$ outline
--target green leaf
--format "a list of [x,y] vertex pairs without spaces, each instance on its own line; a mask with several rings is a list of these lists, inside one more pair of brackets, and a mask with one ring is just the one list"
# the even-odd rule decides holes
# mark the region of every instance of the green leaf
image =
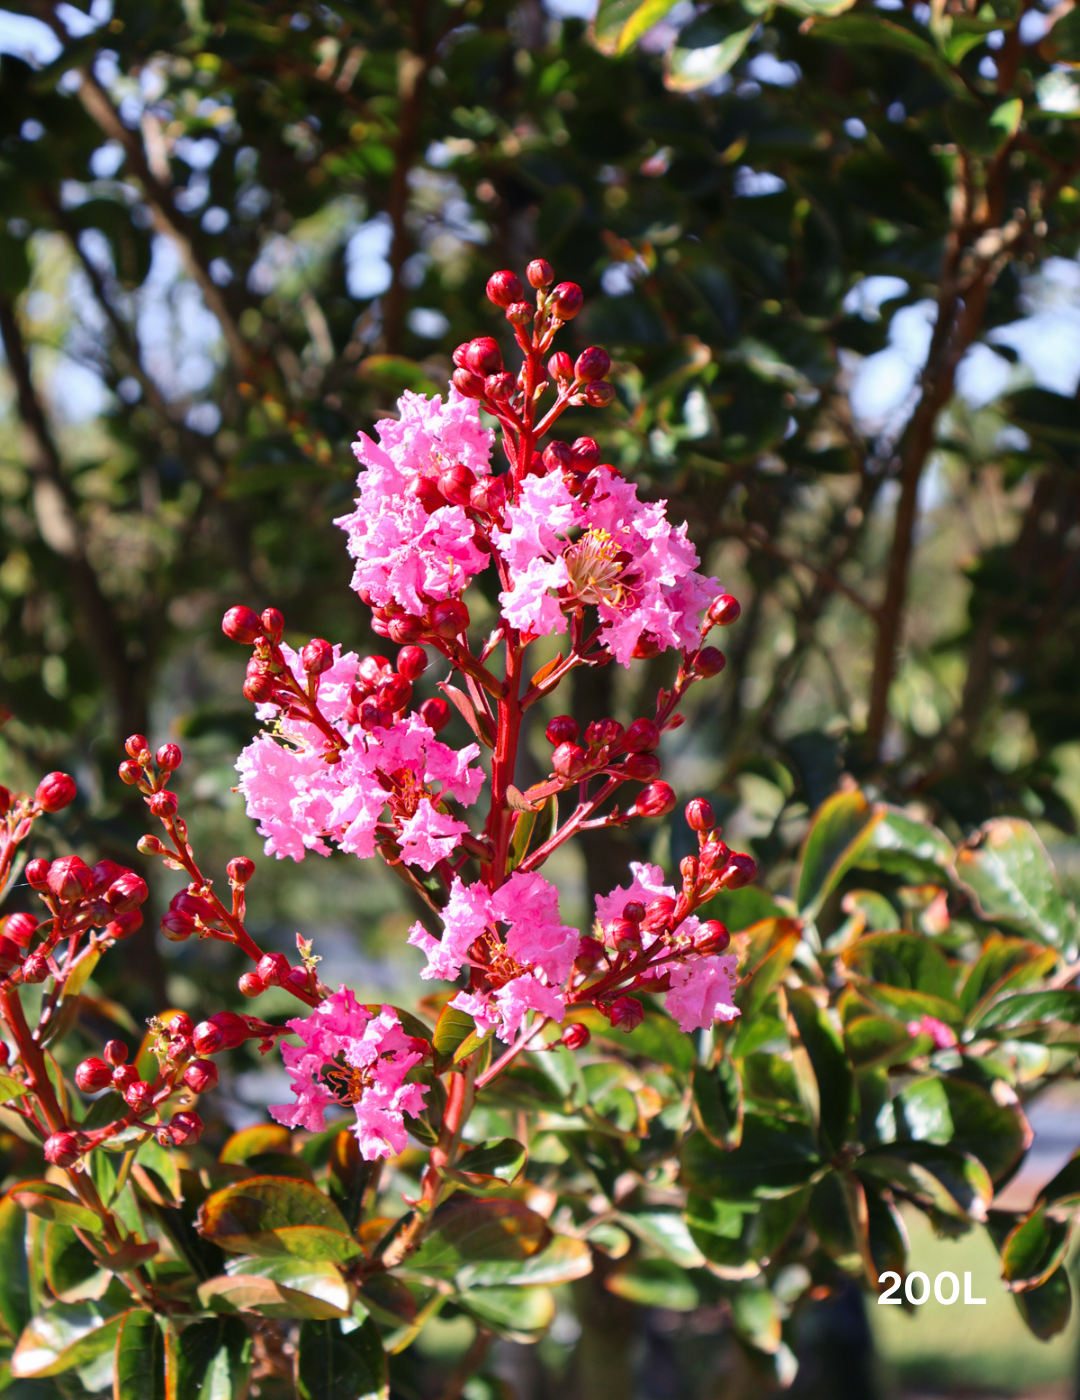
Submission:
[[911,1036],[904,1024],[890,1018],[875,1016],[863,1016],[848,1022],[844,1028],[844,1043],[846,1052],[852,1064],[858,1069],[904,1063],[915,1057],[932,1051],[933,1043],[927,1035]]
[[1080,1149],[1078,1149],[1053,1178],[1040,1190],[1040,1198],[1045,1200],[1050,1205],[1080,1199]]
[[1076,947],[1078,927],[1076,909],[1062,891],[1057,875],[1043,844],[1030,823],[1014,818],[997,818],[984,824],[975,838],[958,851],[955,865],[959,879],[971,894],[981,916],[991,922],[1001,922],[1060,949]]
[[741,1010],[743,1022],[747,1024],[757,1017],[767,998],[786,974],[800,943],[802,925],[795,919],[769,919],[745,931],[752,939],[768,934],[770,942],[769,951],[755,964],[746,969],[747,980],[736,990],[735,1001]]
[[236,1132],[227,1140],[220,1153],[219,1162],[241,1164],[253,1156],[269,1153],[289,1153],[291,1149],[291,1134],[287,1128],[277,1124],[269,1123],[254,1125]]
[[251,1312],[267,1317],[310,1319],[342,1318],[349,1315],[351,1304],[349,1290],[339,1270],[332,1263],[311,1263],[297,1258],[253,1259],[240,1260],[235,1272],[209,1280],[200,1286],[198,1297],[204,1308],[220,1313]]
[[788,1005],[802,1043],[810,1060],[817,1086],[818,1106],[818,1128],[823,1156],[834,1156],[845,1143],[851,1116],[853,1083],[852,1072],[839,1037],[824,1011],[817,1005],[809,991],[803,988],[788,990]]
[[732,1299],[732,1318],[736,1333],[760,1351],[770,1355],[779,1349],[781,1341],[781,1317],[778,1301],[767,1288],[750,1287],[738,1290]]
[[939,56],[933,46],[914,31],[885,18],[864,13],[857,16],[847,16],[814,25],[810,31],[815,38],[832,40],[844,46],[868,46],[892,49],[919,60],[945,82],[950,89],[962,95],[965,91],[962,81]]
[[1013,1292],[1022,1292],[1041,1286],[1063,1262],[1068,1245],[1071,1220],[1057,1220],[1047,1216],[1045,1205],[1041,1200],[1030,1213],[1014,1227],[1007,1237],[1001,1250],[1002,1274],[1008,1289]]
[[966,1018],[976,1018],[992,999],[1009,989],[1015,989],[1028,983],[1042,980],[1057,962],[1057,953],[1028,940],[992,935],[983,946],[981,954],[966,978],[960,997],[960,1006]]
[[937,827],[909,816],[903,809],[884,804],[876,808],[882,818],[875,826],[870,842],[855,862],[859,868],[884,870],[914,883],[935,882],[952,870],[955,853],[953,845]]
[[109,1317],[97,1303],[65,1304],[57,1303],[31,1318],[21,1335],[11,1359],[11,1374],[19,1378],[52,1376],[87,1364],[111,1349],[124,1314]]
[[871,1149],[858,1159],[856,1170],[860,1178],[872,1178],[867,1187],[883,1182],[907,1192],[918,1202],[960,1219],[984,1221],[993,1195],[993,1184],[983,1164],[972,1155],[927,1142],[907,1142]]
[[378,1163],[363,1160],[355,1133],[343,1128],[334,1137],[330,1148],[328,1185],[329,1193],[341,1211],[350,1229],[355,1230],[360,1222],[364,1197],[378,1170]]
[[102,1272],[99,1263],[70,1226],[50,1222],[44,1226],[41,1250],[41,1262],[49,1289],[58,1300],[72,1303],[100,1297],[108,1281]]
[[64,978],[63,1002],[73,1002],[82,991],[100,960],[101,950],[97,948],[89,948],[79,955]]
[[642,0],[621,29],[616,46],[616,54],[623,54],[649,29],[663,19],[679,0]]
[[624,28],[640,5],[642,0],[601,0],[599,7],[592,25],[592,39],[601,52],[611,56],[618,51],[619,40]]
[[904,1223],[893,1201],[885,1196],[879,1188],[869,1180],[861,1179],[867,1210],[867,1239],[872,1260],[878,1277],[890,1269],[904,1275],[907,1267],[908,1239]]
[[1018,994],[1005,997],[995,1003],[975,1021],[974,1029],[979,1033],[990,1030],[1011,1031],[1052,1021],[1080,1024],[1080,992],[1063,989]]
[[742,1137],[743,1119],[743,1095],[741,1078],[733,1061],[725,1055],[714,1068],[695,1066],[692,1077],[692,1104],[694,1121],[710,1141],[722,1149],[730,1149],[738,1147]]
[[9,1193],[10,1197],[27,1212],[42,1219],[68,1225],[94,1233],[101,1233],[104,1223],[95,1212],[80,1203],[73,1194],[60,1185],[45,1181],[22,1182]]
[[522,1259],[496,1258],[464,1264],[456,1273],[456,1285],[460,1290],[494,1286],[553,1286],[586,1276],[592,1269],[592,1255],[588,1245],[582,1240],[570,1236],[555,1234],[546,1246]]
[[134,1309],[124,1314],[116,1337],[113,1400],[165,1400],[165,1347],[163,1334],[157,1318],[152,1312],[140,1309]]
[[512,1138],[491,1140],[468,1150],[458,1159],[453,1169],[446,1170],[444,1174],[454,1181],[470,1189],[482,1190],[499,1183],[513,1183],[522,1175],[528,1158],[527,1151],[521,1143]]
[[[878,989],[865,983],[875,983],[904,990],[910,990],[948,1002],[952,1001],[955,974],[942,950],[931,940],[921,935],[905,933],[882,933],[863,936],[841,954],[841,961],[860,982],[860,989],[872,997]],[[950,1019],[956,1019],[957,1012],[954,1007]]]
[[408,1259],[406,1266],[412,1272],[451,1277],[465,1264],[498,1260],[520,1261],[537,1252],[548,1241],[551,1232],[543,1218],[518,1201],[501,1199],[497,1200],[453,1200],[438,1210],[421,1245]]
[[301,1400],[387,1400],[389,1389],[387,1360],[376,1325],[369,1318],[359,1327],[345,1334],[337,1321],[306,1321],[301,1326],[297,1354],[297,1393]]
[[525,1344],[536,1342],[545,1334],[555,1316],[556,1306],[554,1295],[545,1287],[492,1287],[473,1290],[458,1294],[453,1300],[484,1327],[507,1340]]
[[31,1310],[26,1235],[26,1213],[9,1195],[0,1199],[0,1319],[7,1334],[12,1340],[16,1339],[30,1318]]
[[796,885],[796,903],[803,918],[814,919],[828,896],[869,843],[881,815],[873,812],[864,794],[854,791],[836,793],[820,806],[804,841]]
[[208,1198],[199,1210],[198,1229],[202,1235],[230,1252],[254,1254],[263,1257],[292,1256],[310,1261],[346,1262],[363,1251],[349,1233],[347,1224],[336,1204],[314,1186],[299,1179],[259,1176],[222,1189]]
[[654,1210],[619,1214],[617,1219],[642,1241],[683,1267],[688,1268],[700,1267],[704,1262],[702,1252],[693,1241],[683,1214],[675,1210]]
[[725,1152],[715,1147],[703,1133],[694,1133],[685,1142],[682,1151],[682,1174],[684,1182],[697,1194],[737,1201],[750,1201],[786,1195],[802,1186],[820,1165],[812,1135],[806,1127],[747,1112],[744,1121],[742,1142],[736,1150]]
[[682,48],[676,45],[670,50],[665,60],[664,84],[669,90],[684,93],[696,91],[708,85],[729,71],[741,57],[759,26],[755,22],[729,35],[719,43],[706,47]]
[[0,1072],[0,1101],[9,1102],[20,1097],[28,1092],[28,1086],[21,1081],[8,1074]]
[[432,1039],[432,1043],[436,1058],[436,1067],[439,1071],[454,1062],[458,1049],[475,1035],[477,1029],[474,1019],[467,1013],[448,1004],[440,1012]]
[[239,1318],[225,1318],[202,1320],[187,1325],[179,1332],[171,1325],[167,1334],[166,1367],[166,1392],[169,1400],[246,1400],[252,1359],[252,1341],[247,1329]]
[[1014,1294],[1014,1300],[1020,1313],[1030,1330],[1039,1338],[1046,1340],[1066,1328],[1071,1312],[1071,1288],[1066,1268],[1059,1268],[1040,1286],[1031,1290]]
[[693,1039],[683,1033],[671,1018],[657,1011],[647,1010],[644,1019],[636,1029],[628,1033],[612,1028],[609,1022],[597,1012],[593,1011],[575,1016],[587,1026],[595,1037],[617,1046],[623,1057],[632,1056],[667,1065],[688,1074],[696,1061]]
[[981,1086],[956,1078],[935,1077],[919,1080],[903,1089],[895,1101],[905,1127],[914,1140],[945,1144],[978,1157],[994,1180],[1001,1178],[1017,1163],[1032,1139],[1031,1129],[1019,1109],[1001,1105]]
[[617,1296],[645,1307],[657,1307],[676,1312],[691,1312],[700,1305],[701,1299],[697,1286],[689,1273],[669,1259],[636,1259],[620,1262],[603,1280],[605,1288]]

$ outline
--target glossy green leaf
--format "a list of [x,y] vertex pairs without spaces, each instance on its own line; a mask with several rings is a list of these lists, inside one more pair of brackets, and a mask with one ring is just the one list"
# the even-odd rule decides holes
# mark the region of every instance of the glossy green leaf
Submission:
[[908,1239],[903,1219],[894,1202],[886,1197],[878,1185],[868,1178],[861,1178],[867,1215],[866,1226],[868,1248],[878,1277],[890,1270],[904,1275],[907,1267]]
[[[923,935],[894,932],[868,935],[858,940],[841,954],[842,961],[852,974],[869,982],[917,992],[946,1001],[952,1001],[955,975],[942,949]],[[867,994],[873,995],[875,989],[863,987]]]
[[1027,984],[1042,979],[1055,965],[1057,956],[1054,952],[1028,940],[993,935],[983,946],[981,954],[966,978],[960,996],[960,1006],[965,1016],[976,1020],[992,999],[1008,990],[1016,990]]
[[342,1213],[349,1227],[355,1230],[360,1221],[365,1194],[376,1176],[379,1163],[364,1161],[355,1133],[343,1128],[334,1137],[330,1147],[328,1185],[329,1194]]
[[49,1223],[44,1226],[41,1250],[41,1263],[49,1289],[60,1301],[72,1303],[100,1297],[108,1283],[108,1278],[102,1273],[99,1263],[82,1242],[71,1227],[57,1223]]
[[760,1287],[748,1287],[737,1292],[732,1300],[732,1318],[736,1333],[760,1351],[770,1355],[777,1351],[782,1340],[780,1307],[778,1301],[768,1289]]
[[714,1196],[737,1201],[749,1201],[785,1195],[803,1185],[818,1167],[819,1161],[812,1134],[800,1125],[782,1122],[762,1115],[746,1113],[742,1141],[737,1149],[726,1152],[715,1147],[703,1133],[694,1133],[684,1143],[682,1151],[682,1176],[690,1189],[703,1196]]
[[708,85],[729,71],[742,56],[758,27],[757,21],[730,34],[717,44],[705,47],[683,48],[675,44],[665,59],[665,86],[675,92],[694,92]]
[[851,1021],[844,1026],[844,1046],[851,1063],[858,1069],[904,1063],[918,1055],[929,1053],[934,1047],[929,1037],[924,1035],[912,1036],[903,1022],[880,1016],[863,1016]]
[[252,1156],[270,1153],[290,1153],[292,1137],[288,1129],[278,1124],[267,1123],[253,1125],[238,1131],[227,1140],[220,1153],[219,1160],[224,1163],[243,1164]]
[[31,1311],[26,1235],[27,1214],[9,1195],[0,1199],[0,1321],[7,1336],[14,1341],[30,1319]]
[[463,1153],[452,1170],[447,1170],[445,1174],[452,1180],[469,1189],[482,1190],[487,1186],[513,1183],[522,1175],[529,1155],[523,1145],[513,1138],[492,1140],[472,1148]]
[[94,1211],[80,1203],[72,1193],[60,1185],[44,1181],[30,1181],[21,1183],[8,1194],[23,1210],[42,1219],[68,1225],[94,1233],[100,1233],[103,1228],[102,1220]]
[[454,1302],[484,1327],[507,1340],[525,1344],[536,1342],[543,1336],[554,1319],[556,1311],[555,1298],[549,1289],[541,1287],[491,1287],[471,1290],[457,1295]]
[[817,1086],[818,1108],[818,1128],[823,1155],[827,1157],[836,1154],[845,1143],[851,1116],[853,1082],[852,1073],[839,1036],[826,1014],[817,1004],[808,990],[797,988],[788,990],[788,1006],[803,1046],[810,1060]]
[[521,1261],[536,1253],[551,1236],[546,1221],[522,1203],[512,1200],[472,1200],[454,1199],[437,1212],[420,1246],[407,1260],[409,1271],[446,1277],[452,1276],[465,1264],[498,1260]]
[[32,1317],[21,1334],[11,1359],[11,1374],[19,1378],[51,1376],[86,1365],[113,1347],[124,1313],[111,1316],[96,1303],[69,1304],[57,1303]]
[[0,1072],[0,1101],[9,1102],[20,1097],[28,1092],[27,1086],[21,1081],[9,1074]]
[[620,1053],[667,1065],[688,1074],[696,1061],[693,1040],[682,1032],[671,1018],[657,1011],[647,1010],[644,1019],[636,1029],[628,1033],[612,1028],[609,1022],[597,1013],[579,1016],[596,1037],[614,1045]]
[[1071,1221],[1055,1219],[1047,1215],[1045,1203],[1041,1202],[1011,1230],[1001,1249],[1002,1275],[1010,1291],[1019,1292],[1030,1290],[1043,1284],[1062,1263],[1068,1246]]
[[1063,893],[1055,871],[1041,840],[1029,822],[1013,818],[998,818],[984,824],[975,839],[961,848],[956,855],[956,870],[961,881],[971,893],[982,916],[990,921],[1000,922],[1058,948],[1075,948],[1078,932],[1076,909]]
[[615,51],[620,54],[632,47],[645,32],[663,19],[676,4],[678,0],[641,0],[620,31]]
[[160,1324],[153,1312],[137,1309],[124,1314],[117,1334],[115,1348],[113,1400],[165,1400],[165,1343]]
[[270,1257],[289,1255],[310,1261],[346,1262],[362,1251],[349,1232],[347,1224],[336,1204],[314,1186],[302,1180],[268,1176],[252,1178],[214,1193],[200,1208],[198,1220],[199,1233],[228,1251]]
[[454,1061],[455,1054],[459,1047],[476,1033],[476,1024],[472,1016],[448,1004],[440,1012],[432,1039],[432,1043],[437,1059],[437,1065],[446,1066]]
[[1072,1290],[1066,1268],[1058,1268],[1046,1281],[1037,1288],[1014,1294],[1014,1300],[1020,1313],[1030,1330],[1040,1339],[1045,1340],[1064,1330],[1070,1317],[1072,1304]]
[[911,1195],[915,1200],[957,1218],[984,1221],[994,1193],[991,1179],[984,1165],[974,1156],[928,1142],[907,1142],[871,1149],[858,1159],[856,1170],[861,1179],[868,1179],[868,1187],[882,1183],[896,1187]]
[[252,1359],[252,1340],[241,1318],[223,1317],[189,1323],[180,1330],[171,1324],[166,1337],[166,1393],[169,1400],[246,1400]]
[[872,810],[865,796],[859,791],[836,793],[820,806],[803,843],[796,885],[796,902],[803,918],[813,919],[845,873],[854,864],[871,839],[875,824],[881,819]]
[[387,1400],[389,1393],[387,1360],[378,1331],[369,1318],[360,1326],[345,1333],[337,1321],[306,1321],[301,1326],[297,1352],[297,1393],[301,1400]]
[[322,1319],[347,1317],[351,1307],[349,1291],[340,1271],[331,1263],[312,1263],[296,1258],[274,1259],[254,1258],[241,1261],[242,1266],[226,1275],[209,1280],[200,1286],[198,1297],[204,1308],[218,1313],[251,1312],[265,1317]]
[[759,931],[769,933],[770,949],[758,963],[744,972],[748,979],[736,991],[735,1000],[741,1011],[745,1023],[757,1017],[767,998],[786,974],[799,947],[801,928],[799,921],[790,919],[768,920],[745,931],[753,938]]
[[992,1005],[976,1020],[974,1028],[980,1033],[990,1031],[1015,1031],[1022,1027],[1034,1026],[1045,1022],[1060,1021],[1075,1025],[1080,1023],[1080,992],[1064,989],[1047,991],[1022,993],[1004,997]]
[[645,1307],[656,1307],[678,1312],[689,1312],[698,1307],[701,1300],[699,1290],[690,1274],[669,1259],[636,1259],[621,1262],[603,1278],[605,1288],[620,1297]]
[[728,1149],[738,1147],[742,1137],[743,1117],[743,1094],[741,1077],[733,1061],[725,1055],[715,1067],[695,1066],[692,1078],[692,1100],[694,1120],[703,1133],[718,1147]]
[[980,1086],[957,1078],[935,1077],[918,1080],[903,1089],[896,1100],[905,1128],[915,1140],[947,1144],[980,1159],[994,1180],[1004,1176],[1017,1162],[1032,1139],[1031,1129],[1021,1111],[1016,1107],[998,1104],[991,1094]]
[[605,54],[613,54],[617,51],[620,37],[624,28],[641,4],[641,0],[601,0],[592,25],[592,38],[597,47]]
[[455,1274],[458,1289],[468,1289],[497,1286],[553,1286],[586,1276],[592,1269],[592,1255],[588,1245],[582,1240],[558,1233],[542,1248],[522,1258],[504,1257],[473,1261],[463,1264]]
[[953,845],[937,827],[913,817],[902,809],[882,803],[876,810],[880,816],[868,844],[859,854],[856,865],[864,869],[879,869],[901,877],[911,883],[940,882],[952,869],[955,852]]
[[1051,1205],[1059,1202],[1063,1203],[1074,1200],[1080,1200],[1080,1149],[1078,1149],[1059,1171],[1040,1191],[1040,1197]]

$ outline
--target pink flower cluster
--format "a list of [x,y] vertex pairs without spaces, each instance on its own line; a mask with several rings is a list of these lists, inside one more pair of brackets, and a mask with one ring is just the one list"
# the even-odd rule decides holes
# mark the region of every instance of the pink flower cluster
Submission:
[[[328,720],[339,725],[348,742],[337,763],[326,763],[323,738],[314,725],[301,718],[280,718],[275,734],[263,733],[243,750],[236,765],[249,816],[258,821],[266,853],[301,861],[308,849],[329,856],[329,841],[361,858],[374,855],[378,828],[387,807],[402,842],[402,859],[429,871],[458,845],[469,826],[441,809],[446,798],[467,806],[476,802],[485,775],[474,763],[480,752],[475,743],[456,751],[438,741],[429,725],[416,712],[369,732],[357,724],[345,724],[351,691],[360,663],[353,652],[342,656],[335,646],[333,666],[320,676],[319,707]],[[283,653],[297,677],[303,674],[297,654],[283,646]],[[259,707],[259,716],[266,721],[280,713],[274,704]]]
[[343,987],[316,1006],[308,1017],[291,1019],[287,1024],[303,1043],[298,1047],[283,1043],[280,1050],[292,1084],[295,1103],[270,1106],[273,1119],[292,1129],[300,1127],[317,1132],[325,1130],[325,1110],[332,1105],[345,1105],[356,1109],[355,1133],[366,1161],[402,1153],[408,1140],[403,1115],[416,1116],[423,1110],[426,1086],[406,1083],[407,1073],[424,1060],[424,1044],[405,1034],[394,1008],[384,1005],[378,1013],[358,1003],[353,993]]

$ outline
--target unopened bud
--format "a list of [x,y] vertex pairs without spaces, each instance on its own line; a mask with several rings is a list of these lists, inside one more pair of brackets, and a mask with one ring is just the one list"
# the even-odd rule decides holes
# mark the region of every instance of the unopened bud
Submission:
[[203,1131],[203,1123],[198,1114],[190,1111],[184,1111],[174,1115],[168,1126],[170,1137],[173,1144],[177,1146],[188,1146],[197,1143]]
[[430,514],[445,505],[445,501],[437,484],[434,479],[421,473],[417,473],[411,477],[406,486],[405,494],[419,501],[426,513]]
[[732,853],[719,881],[722,888],[732,890],[741,888],[752,883],[756,879],[757,871],[756,863],[749,855],[738,853]]
[[644,753],[653,751],[658,748],[661,737],[660,729],[652,720],[641,718],[632,722],[626,730],[623,739],[623,748],[630,753]]
[[707,619],[711,625],[723,627],[730,625],[737,621],[741,613],[741,606],[736,598],[729,594],[724,594],[713,601],[708,610]]
[[288,959],[282,953],[272,953],[261,956],[256,966],[256,973],[265,985],[278,985],[286,979],[290,971],[290,965]]
[[614,919],[607,925],[606,932],[612,944],[619,953],[632,953],[638,951],[641,947],[641,937],[638,925],[625,919]]
[[613,403],[616,397],[616,392],[614,387],[606,381],[597,381],[588,384],[583,395],[586,404],[592,408],[601,409],[608,407]]
[[35,794],[35,804],[45,812],[54,813],[66,807],[74,800],[77,791],[74,779],[64,772],[53,772],[45,776],[38,785]]
[[190,1038],[194,1029],[194,1024],[191,1017],[186,1012],[176,1012],[167,1024],[167,1028],[170,1035],[175,1038]]
[[684,883],[693,884],[698,878],[700,867],[698,858],[693,855],[688,855],[680,861],[679,868]]
[[489,398],[496,402],[508,402],[513,396],[517,386],[513,375],[507,372],[501,372],[487,377],[485,381],[485,392]]
[[610,1017],[611,1025],[629,1033],[638,1027],[644,1019],[644,1009],[641,1003],[633,997],[627,996],[618,997],[610,1006]]
[[644,920],[645,914],[645,905],[639,901],[631,901],[624,905],[622,913],[622,918],[634,924],[639,924]]
[[403,647],[398,656],[396,665],[399,675],[411,682],[417,680],[427,668],[428,663],[426,652],[419,646],[410,645]]
[[621,744],[625,732],[623,726],[615,720],[609,718],[590,723],[585,732],[585,743],[590,748],[614,747]]
[[579,745],[569,742],[564,742],[557,746],[552,756],[552,770],[560,777],[571,780],[577,779],[584,770],[586,761],[586,753]]
[[87,1093],[94,1093],[106,1088],[111,1084],[113,1071],[111,1066],[102,1059],[93,1057],[85,1060],[78,1065],[75,1072],[75,1083],[81,1091]]
[[486,476],[480,478],[470,490],[470,507],[483,514],[500,515],[506,500],[506,487],[505,478],[501,476]]
[[3,933],[20,947],[26,949],[38,927],[38,922],[35,916],[27,912],[18,912],[7,917],[3,925]]
[[300,654],[301,663],[304,670],[308,675],[319,675],[330,669],[334,662],[333,649],[330,643],[324,639],[314,639],[305,645]]
[[574,961],[574,966],[580,972],[588,974],[605,957],[604,949],[600,941],[590,936],[582,936],[579,941],[579,946]]
[[697,832],[707,832],[715,826],[715,814],[712,806],[705,798],[695,798],[688,803],[685,809],[686,820],[691,829]]
[[726,658],[723,652],[712,646],[700,648],[694,659],[694,670],[703,677],[710,678],[720,673],[726,664]]
[[137,1067],[131,1064],[124,1064],[116,1068],[113,1073],[112,1080],[113,1087],[117,1092],[124,1093],[131,1084],[141,1081]]
[[44,1158],[51,1164],[63,1168],[72,1167],[82,1154],[83,1146],[81,1135],[71,1131],[63,1131],[54,1134],[47,1138],[43,1147]]
[[124,1090],[123,1096],[130,1109],[137,1115],[141,1117],[150,1109],[153,1101],[153,1090],[150,1084],[142,1080],[136,1080]]
[[568,469],[575,463],[570,446],[562,441],[553,441],[545,449],[542,456],[542,463],[548,471]]
[[281,613],[275,608],[267,608],[261,615],[262,626],[269,638],[275,643],[280,640],[284,627],[284,619]]
[[392,727],[393,722],[393,712],[389,707],[379,704],[374,700],[365,700],[360,708],[360,726],[367,732],[372,732],[376,729]]
[[556,316],[564,322],[572,319],[580,312],[584,298],[580,286],[571,282],[564,282],[555,287],[550,297],[550,304]]
[[172,791],[160,791],[153,794],[149,799],[147,804],[152,814],[160,818],[168,818],[174,816],[178,807],[178,799]]
[[246,885],[254,875],[256,869],[255,864],[250,858],[242,857],[235,857],[227,864],[227,873],[230,883],[237,885]]
[[149,747],[147,739],[142,734],[134,734],[125,739],[125,750],[130,757],[137,760],[141,754],[148,753]]
[[645,630],[640,633],[632,651],[632,656],[637,659],[650,659],[658,655],[661,649],[660,642],[652,632]]
[[200,1056],[212,1055],[225,1047],[225,1036],[221,1028],[212,1021],[204,1021],[195,1027],[192,1037],[192,1043],[195,1050]]
[[195,920],[189,915],[175,909],[170,909],[162,917],[160,926],[162,934],[168,941],[181,942],[189,938],[195,930]]
[[400,674],[391,674],[389,678],[379,687],[375,694],[375,700],[376,704],[387,709],[393,713],[405,709],[410,702],[412,695],[412,686],[410,681]]
[[545,736],[550,744],[557,745],[576,742],[578,736],[579,728],[577,722],[570,715],[560,715],[552,719],[546,727]]
[[209,1092],[215,1088],[219,1081],[219,1072],[215,1062],[205,1059],[198,1059],[191,1062],[185,1069],[183,1075],[183,1082],[192,1092],[197,1093]]
[[50,862],[42,858],[35,858],[28,862],[24,871],[28,884],[37,891],[42,892],[48,888],[48,883],[50,867]]
[[715,955],[724,953],[730,944],[730,935],[726,927],[717,920],[706,920],[699,927],[694,936],[694,950],[703,955]]
[[118,772],[122,781],[127,785],[134,785],[138,783],[145,773],[142,767],[136,760],[128,759],[119,764]]
[[0,935],[0,975],[6,974],[14,967],[21,962],[22,958],[20,947],[12,938],[6,935]]
[[103,1049],[103,1059],[114,1068],[124,1065],[128,1058],[128,1047],[124,1042],[117,1039],[112,1039],[106,1043]]
[[262,994],[265,990],[265,985],[260,977],[255,972],[248,972],[241,975],[238,981],[238,987],[242,995],[249,998],[253,998]]
[[506,309],[506,319],[513,325],[520,328],[525,326],[533,319],[535,312],[534,307],[527,302],[522,301],[513,304]]
[[570,1025],[562,1032],[561,1043],[571,1051],[581,1050],[589,1044],[591,1037],[589,1029],[583,1024],[579,1022]]
[[501,350],[497,342],[491,337],[476,337],[470,344],[465,356],[466,367],[472,372],[485,378],[490,375],[502,372],[503,362]]
[[447,701],[441,697],[434,697],[424,702],[420,707],[419,713],[422,721],[436,734],[442,731],[450,722],[452,715],[450,707]]
[[156,835],[146,834],[138,839],[137,848],[143,855],[162,855],[167,853],[167,848]]
[[231,640],[243,645],[252,645],[263,632],[263,624],[257,614],[249,607],[238,605],[227,610],[222,620],[222,632]]
[[407,645],[417,642],[424,634],[426,630],[422,619],[410,614],[391,618],[387,626],[386,633],[389,639],[399,645]]
[[89,868],[78,856],[65,856],[53,861],[48,874],[48,889],[59,899],[65,902],[72,902],[81,898],[89,893],[93,882],[92,874]]
[[431,631],[448,640],[458,637],[468,628],[470,620],[468,609],[464,603],[456,599],[445,599],[435,604],[431,611],[430,618]]
[[22,968],[22,979],[25,983],[34,984],[44,982],[50,974],[50,970],[47,958],[41,954],[32,954],[25,959]]
[[461,462],[450,465],[440,472],[438,478],[438,490],[445,499],[452,504],[461,505],[468,504],[471,488],[477,479],[471,469]]
[[554,279],[554,270],[546,260],[540,258],[532,261],[527,265],[526,276],[531,286],[535,289],[542,289],[550,286]]
[[452,381],[454,386],[463,397],[477,400],[483,396],[485,389],[485,378],[467,368],[458,368],[453,372]]
[[661,771],[661,762],[654,754],[644,753],[631,753],[625,761],[623,771],[630,779],[646,783],[651,783],[658,777]]
[[599,462],[600,450],[597,441],[589,437],[580,437],[574,441],[571,447],[572,458],[575,465],[582,470],[589,470]]
[[133,909],[126,912],[120,913],[104,925],[103,934],[106,938],[121,941],[137,932],[143,923],[143,916],[140,909]]
[[10,810],[12,800],[10,790],[6,787],[0,784],[0,817],[5,816]]
[[512,271],[504,270],[495,273],[488,279],[486,290],[487,298],[496,305],[505,309],[514,303],[521,302],[524,292],[521,281]]
[[134,871],[127,870],[118,875],[106,889],[104,897],[109,906],[117,913],[125,913],[139,908],[147,899],[149,892],[146,882]]
[[639,794],[630,815],[652,818],[656,818],[668,815],[674,810],[677,801],[675,793],[667,782],[659,781],[650,784]]
[[611,364],[610,357],[606,351],[599,347],[594,346],[586,349],[578,357],[574,365],[574,372],[576,379],[586,382],[601,380],[607,375]]

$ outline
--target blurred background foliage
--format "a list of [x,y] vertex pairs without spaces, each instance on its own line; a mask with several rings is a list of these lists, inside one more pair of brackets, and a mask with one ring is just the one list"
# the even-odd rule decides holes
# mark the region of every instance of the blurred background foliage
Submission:
[[[211,867],[259,845],[231,792],[235,754],[254,726],[239,693],[244,659],[217,632],[230,603],[280,606],[293,641],[317,635],[372,651],[335,518],[349,508],[356,467],[349,445],[407,389],[442,390],[459,340],[506,329],[482,293],[489,272],[543,254],[589,298],[564,348],[600,342],[613,352],[618,403],[603,415],[579,409],[565,433],[597,436],[607,457],[687,520],[700,554],[744,604],[724,672],[671,743],[665,776],[719,804],[729,839],[755,850],[772,889],[785,888],[809,812],[850,775],[868,790],[932,819],[957,841],[995,813],[1036,822],[1069,879],[1080,800],[1080,265],[1078,12],[1020,1],[792,0],[786,6],[578,0],[400,0],[331,6],[220,0],[26,2],[0,11],[0,702],[13,714],[0,739],[5,782],[28,784],[42,767],[71,767],[83,795],[63,827],[70,845],[130,860],[142,807],[114,778],[120,742],[132,730],[183,741],[188,815]],[[328,868],[265,866],[250,891],[254,924],[287,947],[297,929],[318,934],[327,972],[380,995],[416,970],[400,935],[412,915],[385,873],[334,857]],[[141,1015],[168,1003],[194,1007],[231,972],[222,946],[156,950],[148,938],[130,944],[121,989]],[[632,717],[663,661],[638,674],[586,673],[572,700],[579,717]],[[569,914],[581,916],[616,854],[598,839],[559,869]],[[241,1065],[225,1103],[235,1124],[251,1120],[274,1091]],[[677,820],[636,851],[674,862],[688,835]]]

